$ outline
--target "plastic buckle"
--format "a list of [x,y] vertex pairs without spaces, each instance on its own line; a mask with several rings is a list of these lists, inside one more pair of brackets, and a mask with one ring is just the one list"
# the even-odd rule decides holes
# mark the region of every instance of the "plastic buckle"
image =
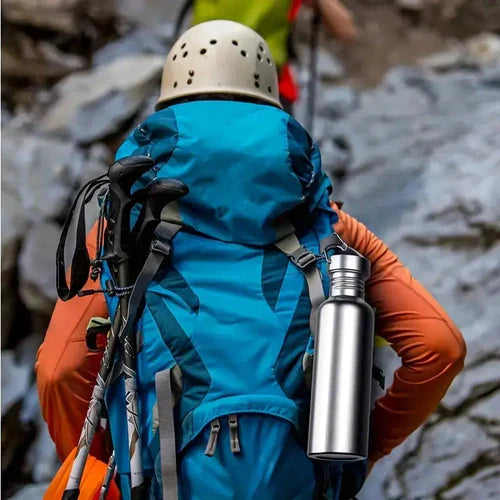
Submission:
[[316,262],[317,258],[317,256],[313,253],[309,251],[305,250],[304,252],[297,256],[292,256],[291,260],[292,260],[295,265],[301,269],[304,269],[310,265]]
[[170,243],[164,242],[158,239],[154,239],[151,244],[151,251],[152,251],[164,254],[162,255],[168,256],[171,252],[171,247]]
[[117,292],[116,294],[115,284],[113,280],[107,280],[106,283],[106,292],[104,293],[107,293],[109,297],[113,297],[116,296]]

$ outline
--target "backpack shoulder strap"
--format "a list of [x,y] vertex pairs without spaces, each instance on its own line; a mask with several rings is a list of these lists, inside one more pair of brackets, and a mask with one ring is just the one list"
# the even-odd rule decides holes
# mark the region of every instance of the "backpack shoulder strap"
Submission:
[[296,234],[293,232],[274,243],[277,248],[286,254],[295,265],[300,268],[303,273],[307,283],[311,305],[310,325],[311,333],[315,332],[317,312],[318,307],[325,299],[325,295],[320,272],[316,265],[317,257],[314,253],[302,246]]

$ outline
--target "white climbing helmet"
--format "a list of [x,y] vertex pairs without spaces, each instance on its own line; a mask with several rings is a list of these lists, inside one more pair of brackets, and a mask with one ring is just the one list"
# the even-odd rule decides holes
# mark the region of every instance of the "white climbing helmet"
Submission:
[[165,102],[182,97],[199,94],[230,94],[246,96],[259,99],[281,108],[279,97],[277,69],[266,42],[258,33],[242,24],[226,20],[214,20],[193,26],[178,39],[168,54],[163,70],[160,96],[155,108],[159,110]]

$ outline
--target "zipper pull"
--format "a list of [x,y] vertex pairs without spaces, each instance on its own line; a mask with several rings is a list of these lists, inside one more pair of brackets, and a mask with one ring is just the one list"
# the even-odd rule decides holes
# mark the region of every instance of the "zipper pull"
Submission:
[[232,453],[240,453],[241,449],[240,450],[240,445],[238,433],[238,418],[236,414],[231,414],[233,415],[229,415],[228,419],[230,435],[230,444]]
[[218,417],[211,422],[211,428],[210,435],[204,454],[208,456],[212,456],[214,455],[220,430],[220,422]]

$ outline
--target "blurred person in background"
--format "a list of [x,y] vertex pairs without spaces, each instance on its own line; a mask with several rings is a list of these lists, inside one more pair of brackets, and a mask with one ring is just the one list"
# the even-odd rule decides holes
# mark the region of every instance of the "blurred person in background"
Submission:
[[[342,210],[340,204],[332,203],[338,219],[334,229],[345,241],[371,261],[372,271],[367,287],[367,300],[377,310],[376,333],[387,341],[402,359],[402,366],[396,372],[393,383],[384,396],[376,402],[371,421],[372,427],[369,460],[369,469],[382,457],[387,454],[425,421],[436,408],[453,379],[462,368],[465,354],[465,345],[461,334],[441,306],[412,276],[390,249],[361,223]],[[61,459],[67,461],[58,480],[65,484],[69,471],[67,463],[77,443],[102,353],[88,351],[85,343],[86,327],[92,317],[108,315],[103,295],[94,295],[67,302],[58,301],[44,342],[39,350],[36,367],[39,393],[43,413]],[[324,18],[331,30],[347,39],[355,35],[349,15],[337,1],[321,1]],[[106,442],[106,436],[104,432],[95,442],[92,453],[103,468],[109,452]],[[95,257],[96,226],[88,236],[88,246],[91,257]],[[288,53],[282,49],[279,67],[282,77]],[[94,491],[98,491],[102,477],[95,473]],[[328,20],[324,11],[341,13]],[[195,21],[202,20],[201,14],[195,12]],[[339,24],[337,20],[343,16],[347,20]],[[288,37],[280,32],[282,43]],[[169,102],[164,102],[162,109],[168,108]]]
[[[289,63],[295,56],[294,51],[293,30],[300,8],[304,5],[314,9],[321,17],[325,27],[330,35],[342,42],[350,42],[354,40],[357,33],[352,15],[339,0],[280,0],[271,2],[266,0],[261,0],[249,2],[235,2],[231,0],[189,0],[184,6],[182,13],[177,23],[179,29],[188,8],[192,6],[193,12],[192,24],[196,25],[202,22],[218,19],[225,19],[239,22],[253,29],[263,37],[269,46],[278,68],[280,99],[286,111],[292,112],[293,104],[299,97],[299,90]],[[313,21],[311,29],[318,30],[319,25]]]

